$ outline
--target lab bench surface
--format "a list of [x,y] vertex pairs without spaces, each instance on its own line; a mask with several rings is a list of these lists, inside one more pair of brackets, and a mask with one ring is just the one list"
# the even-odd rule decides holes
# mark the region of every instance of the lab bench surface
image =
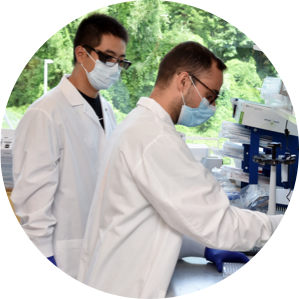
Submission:
[[[7,198],[8,196],[9,201],[14,212],[15,213],[14,206],[11,200],[11,197],[12,189],[8,188],[6,188]],[[15,214],[15,216],[16,216],[19,222],[20,222],[20,218]]]
[[203,258],[197,258],[189,257],[177,262],[173,275],[166,294],[166,298],[175,297],[184,295],[192,293],[203,289],[223,280],[223,273],[219,273],[217,270],[216,265],[210,262]]

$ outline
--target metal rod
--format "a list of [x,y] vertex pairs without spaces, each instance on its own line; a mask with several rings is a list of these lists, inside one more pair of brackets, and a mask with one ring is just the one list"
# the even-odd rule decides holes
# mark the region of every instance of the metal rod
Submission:
[[276,213],[276,166],[271,166],[270,181],[270,190],[268,208],[268,215],[275,215]]
[[7,123],[10,129],[14,129],[13,126],[10,121],[6,113],[7,112],[4,112],[4,116],[5,120]]

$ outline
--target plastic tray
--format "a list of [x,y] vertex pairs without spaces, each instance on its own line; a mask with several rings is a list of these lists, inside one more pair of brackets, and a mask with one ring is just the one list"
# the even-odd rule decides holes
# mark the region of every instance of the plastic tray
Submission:
[[223,262],[223,277],[226,278],[231,275],[235,273],[237,271],[246,264],[242,263],[229,263],[225,262],[224,264]]

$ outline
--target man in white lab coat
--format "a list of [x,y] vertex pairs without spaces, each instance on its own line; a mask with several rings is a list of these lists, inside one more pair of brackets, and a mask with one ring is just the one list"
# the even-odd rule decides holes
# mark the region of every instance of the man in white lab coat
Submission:
[[137,106],[115,130],[108,141],[103,158],[87,224],[82,250],[78,278],[82,282],[97,289],[116,295],[139,298],[160,298],[165,296],[180,250],[184,235],[210,248],[238,251],[248,251],[256,245],[263,245],[271,236],[280,222],[282,216],[271,216],[230,206],[228,198],[211,173],[195,160],[189,149],[176,130],[174,124],[178,123],[188,126],[197,126],[212,116],[216,109],[215,102],[222,84],[225,65],[211,52],[200,44],[193,42],[185,42],[175,47],[165,56],[160,64],[156,83],[152,95],[140,99]]
[[117,124],[113,110],[110,104],[100,95],[99,90],[106,89],[116,82],[122,69],[127,69],[131,63],[124,59],[128,40],[127,30],[115,19],[104,15],[94,14],[82,21],[78,28],[74,42],[74,68],[71,75],[65,75],[61,80],[60,84],[32,104],[20,122],[16,130],[13,159],[14,187],[12,197],[16,213],[21,218],[21,225],[34,245],[53,263],[65,272],[76,279],[80,253],[89,210],[95,187],[98,171],[98,166],[101,162],[103,150],[106,144],[107,139]]

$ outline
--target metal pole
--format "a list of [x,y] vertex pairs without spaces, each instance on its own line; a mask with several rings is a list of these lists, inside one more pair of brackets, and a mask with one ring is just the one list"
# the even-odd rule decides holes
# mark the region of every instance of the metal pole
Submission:
[[270,179],[270,189],[269,196],[268,211],[268,215],[275,215],[276,213],[276,166],[271,166]]
[[47,60],[44,60],[44,95],[47,91]]
[[54,63],[54,61],[50,59],[45,59],[44,62],[44,95],[47,91],[47,86],[48,72],[47,65],[50,63]]

